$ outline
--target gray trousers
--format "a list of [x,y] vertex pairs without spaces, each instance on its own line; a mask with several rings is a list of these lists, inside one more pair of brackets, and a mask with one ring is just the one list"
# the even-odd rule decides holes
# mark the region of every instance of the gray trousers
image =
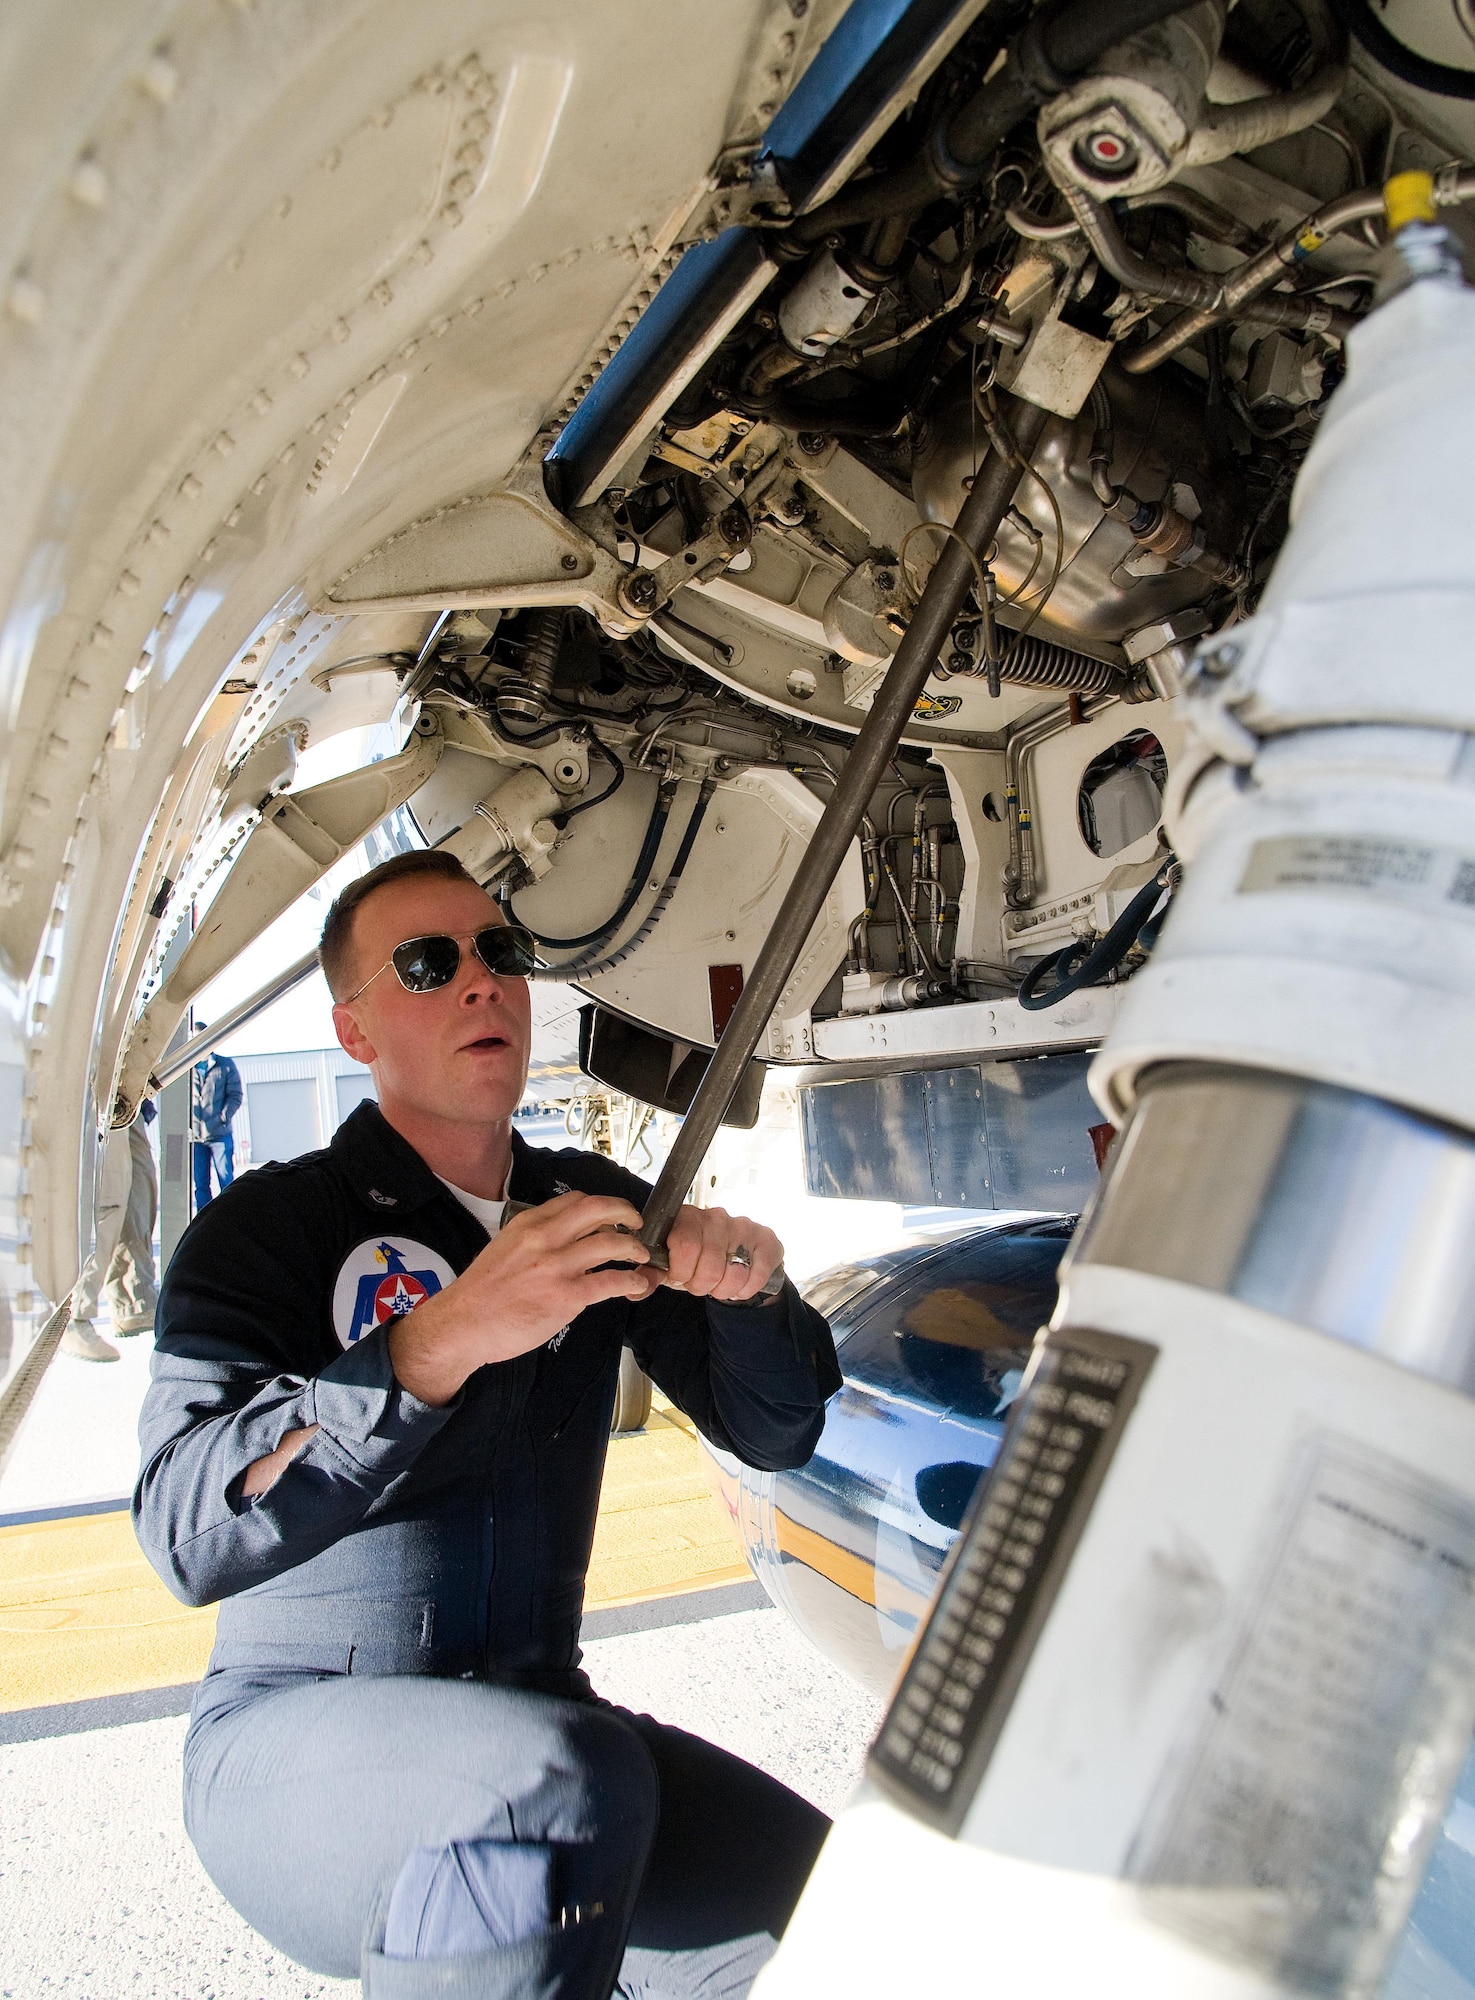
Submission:
[[[342,1678],[293,1683],[231,1704],[206,1681],[185,1751],[186,1826],[208,1873],[237,1912],[286,1955],[322,1974],[360,1977],[371,2000],[657,2000],[739,2000],[773,1951],[829,1826],[826,1818],[774,1780],[699,1738],[594,1701],[579,1702],[481,1683],[420,1678]],[[520,1905],[485,1910],[489,1929],[471,1949],[425,1885],[450,1873],[484,1903]],[[430,1949],[410,1958],[386,1952],[386,1924],[397,1924],[402,1951],[407,1893]],[[547,1907],[528,1917],[528,1883],[546,1885]]]

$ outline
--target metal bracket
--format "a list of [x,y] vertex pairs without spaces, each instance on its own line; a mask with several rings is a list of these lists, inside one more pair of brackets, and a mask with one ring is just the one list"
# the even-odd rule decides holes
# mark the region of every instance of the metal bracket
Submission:
[[569,605],[585,610],[613,637],[627,637],[645,621],[622,606],[619,589],[630,574],[625,565],[557,509],[544,491],[540,463],[527,457],[500,488],[440,509],[413,522],[380,544],[331,584],[322,604],[326,611],[482,609]]
[[152,1072],[193,998],[361,839],[420,788],[438,764],[445,743],[438,717],[428,709],[417,719],[405,748],[398,754],[299,793],[271,799],[177,965],[141,1013],[126,1044],[115,1085],[112,1124],[132,1123]]

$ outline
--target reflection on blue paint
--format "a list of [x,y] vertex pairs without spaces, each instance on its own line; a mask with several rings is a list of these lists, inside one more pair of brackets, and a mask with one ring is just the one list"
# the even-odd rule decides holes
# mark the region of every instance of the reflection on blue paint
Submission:
[[1384,1991],[1383,2000],[1475,2000],[1475,1754],[1473,1750],[1464,1767]]
[[846,1381],[829,1406],[825,1430],[811,1463],[796,1472],[756,1475],[726,1466],[728,1499],[762,1530],[747,1535],[750,1558],[770,1594],[823,1650],[871,1688],[884,1693],[934,1593],[939,1572],[985,1471],[994,1462],[1034,1336],[1054,1307],[1057,1269],[1071,1225],[1051,1220],[989,1226],[943,1242],[918,1246],[827,1275],[812,1287],[813,1300],[832,1318]]

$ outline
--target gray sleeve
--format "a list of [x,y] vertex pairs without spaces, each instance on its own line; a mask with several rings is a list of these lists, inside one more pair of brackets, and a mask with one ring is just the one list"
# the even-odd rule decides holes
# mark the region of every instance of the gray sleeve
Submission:
[[843,1385],[827,1322],[803,1301],[790,1283],[776,1301],[766,1306],[739,1306],[700,1300],[663,1287],[631,1312],[628,1338],[642,1366],[710,1441],[760,1470],[792,1469],[809,1462],[823,1429],[826,1399]]
[[[405,1391],[394,1376],[384,1326],[324,1362],[318,1302],[327,1273],[324,1244],[331,1232],[320,1191],[308,1175],[262,1173],[235,1184],[199,1215],[179,1244],[162,1287],[151,1382],[140,1416],[141,1470],[132,1505],[136,1532],[147,1557],[174,1593],[192,1605],[212,1602],[291,1569],[327,1548],[351,1530],[439,1432],[458,1404],[430,1408]],[[321,1427],[267,1493],[249,1501],[240,1492],[247,1468],[274,1451],[288,1432],[316,1424]]]
[[[152,1565],[177,1596],[194,1605],[212,1602],[295,1567],[335,1543],[415,1460],[448,1419],[456,1403],[432,1409],[409,1394],[393,1376],[385,1328],[378,1328],[314,1376],[263,1373],[258,1357],[214,1343],[212,1352],[188,1354],[176,1346],[157,1351],[139,1425],[143,1464],[132,1506],[136,1533]],[[273,1452],[288,1432],[314,1424],[321,1427],[268,1491],[252,1501],[241,1498],[241,1484],[249,1465]]]

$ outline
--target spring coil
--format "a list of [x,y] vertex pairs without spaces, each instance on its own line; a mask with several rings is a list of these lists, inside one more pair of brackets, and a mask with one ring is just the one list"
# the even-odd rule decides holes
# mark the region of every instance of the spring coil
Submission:
[[543,608],[532,615],[522,661],[522,674],[526,681],[541,692],[548,693],[552,688],[559,652],[564,616],[562,608]]
[[1110,664],[1075,652],[1047,639],[1026,633],[1001,646],[1000,676],[1003,682],[1089,693],[1107,692],[1119,686],[1123,677],[1119,669]]
[[561,607],[539,609],[530,616],[520,669],[503,676],[496,688],[496,711],[503,722],[540,725],[545,716],[557,666],[565,616]]

